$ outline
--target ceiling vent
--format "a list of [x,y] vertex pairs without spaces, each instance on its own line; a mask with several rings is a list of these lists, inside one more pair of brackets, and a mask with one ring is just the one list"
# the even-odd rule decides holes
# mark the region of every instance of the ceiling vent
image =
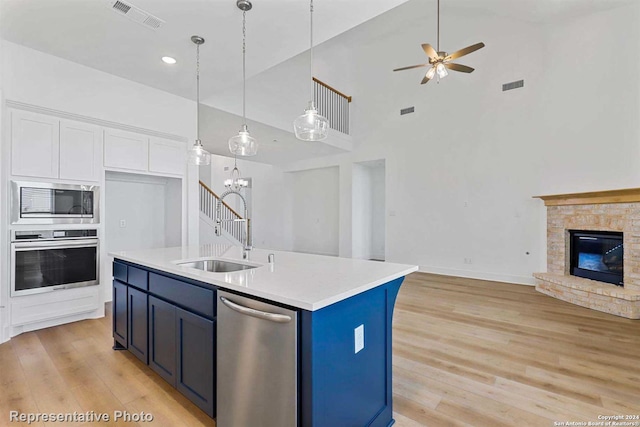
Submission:
[[111,9],[121,15],[125,16],[131,20],[148,28],[155,30],[161,27],[166,22],[161,19],[129,3],[119,0],[109,1]]
[[502,85],[502,91],[506,91],[521,88],[525,87],[524,86],[524,80],[520,80],[518,81],[507,83]]

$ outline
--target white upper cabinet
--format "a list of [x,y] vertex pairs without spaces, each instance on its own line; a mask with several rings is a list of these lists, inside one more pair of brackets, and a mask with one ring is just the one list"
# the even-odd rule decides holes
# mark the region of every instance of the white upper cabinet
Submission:
[[109,129],[105,129],[104,134],[104,165],[107,167],[148,172],[149,156],[149,137],[144,135],[122,131]]
[[11,169],[12,175],[49,178],[58,178],[59,162],[59,120],[53,117],[21,111],[12,111],[11,148]]
[[183,175],[186,167],[186,147],[185,143],[164,139],[152,137],[149,144],[149,172],[156,173],[162,173],[178,175]]
[[60,119],[46,115],[17,110],[11,112],[12,117],[11,156],[11,175],[83,181],[99,181],[99,176],[101,132],[100,128],[83,123]]
[[85,181],[99,181],[99,176],[100,156],[101,130],[99,127],[77,122],[63,120],[60,124],[60,146],[59,169],[59,178],[63,179]]
[[45,178],[87,182],[100,182],[103,168],[148,174],[183,176],[186,171],[186,144],[182,142],[131,132],[92,125],[88,123],[63,119],[52,116],[19,110],[11,110],[11,175],[17,176]]

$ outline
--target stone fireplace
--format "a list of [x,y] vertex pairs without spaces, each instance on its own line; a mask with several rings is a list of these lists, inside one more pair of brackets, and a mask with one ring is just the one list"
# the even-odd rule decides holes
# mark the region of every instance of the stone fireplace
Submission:
[[[632,319],[640,319],[640,188],[608,191],[546,196],[539,196],[547,207],[547,273],[533,273],[536,280],[536,290],[553,297],[585,307]],[[600,281],[570,275],[571,262],[569,250],[571,242],[571,231],[600,232],[622,232],[624,249],[623,278],[624,287]]]

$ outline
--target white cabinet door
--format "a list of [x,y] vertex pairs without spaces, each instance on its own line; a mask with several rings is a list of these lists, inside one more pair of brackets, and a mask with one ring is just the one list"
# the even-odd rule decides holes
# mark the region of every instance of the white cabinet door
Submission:
[[142,171],[148,171],[148,143],[149,137],[134,133],[109,129],[105,129],[104,134],[104,166],[123,169]]
[[60,126],[60,151],[59,178],[64,179],[84,181],[99,181],[99,163],[101,132],[100,128],[86,124],[77,122],[62,120]]
[[152,137],[149,144],[149,172],[174,174],[177,175],[183,175],[186,168],[186,144],[181,142]]
[[59,165],[59,120],[53,117],[22,111],[12,111],[11,152],[11,167],[12,175],[48,178],[57,178]]

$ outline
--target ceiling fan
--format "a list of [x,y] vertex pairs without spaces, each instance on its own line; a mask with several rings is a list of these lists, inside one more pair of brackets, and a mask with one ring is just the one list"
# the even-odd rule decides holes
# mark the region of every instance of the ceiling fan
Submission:
[[417,68],[431,66],[420,83],[423,84],[434,78],[437,74],[438,78],[445,78],[448,74],[447,69],[460,72],[471,73],[475,69],[464,65],[449,62],[453,60],[469,54],[486,46],[481,42],[459,50],[451,54],[440,50],[440,0],[437,0],[437,50],[433,48],[430,44],[422,44],[422,48],[429,58],[429,62],[422,64],[394,69],[393,71],[399,71]]

